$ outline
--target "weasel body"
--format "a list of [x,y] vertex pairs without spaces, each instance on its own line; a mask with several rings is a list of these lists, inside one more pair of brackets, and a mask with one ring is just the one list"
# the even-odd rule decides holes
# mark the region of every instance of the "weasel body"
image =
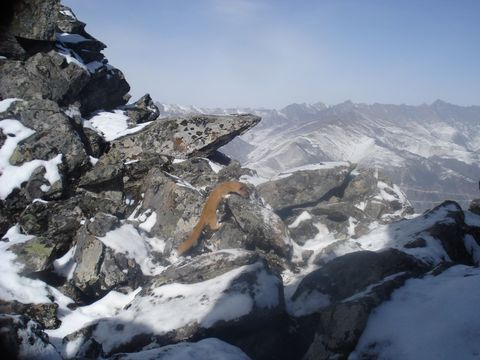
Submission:
[[223,182],[213,189],[208,198],[202,210],[200,218],[198,222],[193,229],[191,234],[188,239],[181,243],[177,250],[177,254],[180,255],[184,253],[196,245],[201,234],[204,228],[207,226],[212,230],[217,230],[221,227],[217,220],[216,211],[221,200],[227,195],[231,193],[235,193],[243,197],[248,197],[248,190],[246,185],[240,182],[233,181],[231,182]]

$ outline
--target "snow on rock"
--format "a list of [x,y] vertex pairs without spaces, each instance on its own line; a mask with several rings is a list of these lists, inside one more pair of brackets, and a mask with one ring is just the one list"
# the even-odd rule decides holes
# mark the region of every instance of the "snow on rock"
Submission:
[[391,300],[384,303],[377,308],[370,317],[366,328],[359,341],[354,353],[350,355],[349,360],[368,358],[409,360],[420,359],[428,360],[447,359],[478,359],[480,352],[480,313],[477,308],[480,301],[480,269],[461,265],[457,265],[436,276],[431,275],[421,279],[408,280],[403,287],[395,291],[392,295]]
[[111,141],[126,135],[136,133],[151,123],[151,122],[143,123],[129,129],[128,122],[129,117],[125,115],[125,112],[121,110],[114,110],[113,112],[101,111],[85,122],[84,126],[92,128],[105,138],[106,141]]
[[76,244],[64,255],[60,258],[56,259],[53,263],[55,273],[56,273],[64,277],[68,280],[72,279],[76,264],[74,260],[74,256],[76,249]]
[[142,351],[137,353],[131,353],[117,354],[111,357],[112,360],[158,360],[156,359],[168,360],[249,360],[250,358],[238,348],[215,338],[208,338],[194,343],[190,343],[186,342],[154,349]]
[[87,325],[105,317],[112,317],[119,313],[129,302],[131,302],[141,289],[140,288],[128,294],[123,294],[115,291],[111,291],[101,299],[89,305],[76,308],[74,311],[67,308],[62,309],[58,317],[62,322],[61,326],[56,329],[45,331],[49,336],[51,341],[57,348],[61,352],[64,357],[68,358],[73,357],[78,349],[72,343],[62,344],[62,339],[66,336],[81,329]]
[[0,314],[0,329],[1,337],[0,344],[2,347],[2,356],[7,359],[27,359],[50,360],[61,360],[62,358],[53,346],[48,342],[48,338],[42,330],[42,326],[34,321],[20,315],[12,315]]
[[8,99],[1,100],[0,103],[0,113],[3,112],[7,111],[11,104],[15,102],[16,101],[21,101],[21,99],[15,98],[6,98]]
[[22,270],[23,266],[16,262],[16,255],[7,249],[13,245],[25,242],[34,238],[34,236],[21,234],[18,224],[8,230],[0,242],[0,299],[9,301],[14,300],[24,303],[51,303],[50,297],[51,293],[48,287],[43,281],[31,279],[18,275]]
[[52,159],[47,161],[43,160],[34,160],[26,162],[18,166],[11,165],[9,160],[18,144],[20,142],[35,133],[35,131],[22,125],[18,120],[10,119],[0,120],[0,128],[7,137],[3,145],[0,149],[0,200],[6,199],[11,192],[16,188],[20,188],[21,184],[30,178],[35,169],[43,166],[46,172],[44,176],[47,181],[52,185],[56,182],[61,180],[58,167],[62,162],[62,153]]
[[147,343],[137,344],[136,347],[142,347],[155,338],[170,338],[174,335],[179,341],[184,337],[191,337],[199,329],[206,329],[214,327],[218,324],[233,326],[242,320],[267,318],[281,309],[282,304],[281,279],[267,271],[263,262],[257,262],[252,264],[239,267],[208,280],[190,284],[172,283],[161,286],[147,287],[140,293],[120,312],[115,317],[101,319],[93,328],[92,338],[102,345],[103,352],[107,354],[112,352],[140,339],[147,339]]

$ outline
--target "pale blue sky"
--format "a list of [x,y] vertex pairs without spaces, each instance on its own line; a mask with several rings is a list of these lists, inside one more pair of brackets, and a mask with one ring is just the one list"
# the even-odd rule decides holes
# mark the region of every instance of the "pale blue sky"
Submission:
[[71,7],[79,19],[87,23],[87,31],[109,46],[104,52],[112,64],[123,71],[132,88],[131,93],[134,100],[148,91],[157,101],[202,106],[227,106],[282,107],[293,102],[322,102],[333,104],[349,99],[355,102],[407,104],[429,103],[438,98],[461,105],[480,105],[480,0],[260,0],[139,0],[135,1],[105,0],[70,0],[62,2]]

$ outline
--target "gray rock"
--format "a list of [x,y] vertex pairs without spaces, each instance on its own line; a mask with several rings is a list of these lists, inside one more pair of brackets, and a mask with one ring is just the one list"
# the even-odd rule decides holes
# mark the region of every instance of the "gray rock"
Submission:
[[178,163],[171,164],[171,174],[181,178],[197,188],[202,187],[206,187],[211,186],[212,183],[216,183],[218,180],[218,175],[214,172],[209,164],[208,159],[194,157]]
[[125,107],[126,114],[130,119],[132,125],[136,125],[138,124],[155,120],[159,115],[159,110],[151,98],[149,94],[146,94],[134,103]]
[[58,4],[58,13],[57,17],[56,26],[59,32],[65,33],[80,34],[84,34],[84,29],[86,24],[78,20],[75,15],[72,9],[62,4]]
[[349,354],[354,350],[359,339],[367,324],[368,318],[371,312],[383,302],[389,299],[391,293],[396,289],[402,286],[409,277],[407,274],[399,274],[398,276],[384,281],[372,287],[369,292],[360,296],[350,298],[327,307],[318,315],[317,325],[313,340],[302,359],[307,360],[316,360],[347,359]]
[[[395,249],[391,249],[380,252],[362,251],[350,253],[332,260],[319,269],[312,272],[303,279],[292,297],[294,303],[299,299],[307,303],[309,294],[321,293],[326,295],[332,303],[342,300],[362,291],[371,285],[380,282],[388,276],[402,272],[406,272],[419,273],[427,271],[427,266],[413,257]],[[316,312],[322,308],[322,304],[320,304]]]
[[[429,267],[412,257],[394,249],[390,249],[379,253],[364,251],[348,254],[333,260],[304,278],[292,297],[290,312],[297,316],[304,316],[300,320],[302,335],[307,337],[313,322],[315,331],[313,341],[309,346],[303,359],[318,359],[347,358],[348,354],[354,349],[358,340],[366,325],[370,312],[388,298],[393,290],[403,285],[408,278],[420,276],[430,269]],[[309,315],[314,312],[318,314]]]
[[258,116],[247,115],[215,116],[211,115],[191,115],[183,117],[160,119],[154,122],[137,133],[125,136],[112,142],[112,147],[115,147],[125,154],[127,159],[135,159],[143,153],[152,153],[168,155],[181,158],[199,156],[207,156],[220,147],[257,124],[260,120]]
[[175,282],[186,284],[191,284],[212,279],[225,273],[241,266],[250,265],[261,260],[260,254],[252,251],[238,250],[231,251],[227,250],[222,250],[211,253],[203,254],[190,259],[183,259],[180,263],[176,263],[166,268],[163,272],[156,276],[149,282],[148,287],[155,288],[167,284]]
[[148,234],[161,238],[171,239],[175,247],[181,243],[188,235],[197,221],[204,202],[204,196],[194,188],[184,185],[187,184],[180,179],[172,176],[162,170],[161,168],[155,167],[150,170],[144,179],[142,187],[140,191],[143,195],[142,205],[134,215],[136,219],[142,214],[156,212],[156,222]]
[[[150,347],[171,344],[190,339],[225,335],[235,333],[241,337],[250,336],[252,328],[263,331],[268,324],[279,319],[284,312],[283,291],[280,278],[270,272],[265,262],[259,261],[252,264],[236,268],[212,279],[188,285],[172,284],[156,286],[154,282],[144,288],[124,310],[116,317],[100,320],[96,324],[90,325],[92,336],[89,340],[102,345],[102,355],[107,356],[120,352],[131,352],[138,351],[148,345]],[[159,312],[158,308],[174,308],[181,313],[192,304],[199,304],[192,318],[188,315],[179,317],[168,312]],[[162,294],[170,288],[175,293],[180,290],[178,295]],[[220,293],[211,292],[213,286],[221,287]],[[176,317],[175,324],[168,322],[169,315]],[[238,306],[239,299],[244,299],[247,306]],[[269,349],[273,348],[269,343],[265,345]],[[148,324],[163,324],[160,326],[153,326]],[[206,260],[203,266],[210,266]],[[223,309],[230,309],[227,314]],[[128,320],[134,318],[138,321]]]
[[93,222],[99,221],[99,224],[91,224],[91,221],[87,222],[77,233],[77,247],[74,256],[75,261],[77,265],[73,273],[72,282],[82,293],[91,298],[96,299],[104,295],[111,290],[126,286],[131,288],[135,288],[144,281],[143,274],[138,264],[134,260],[127,258],[123,253],[117,253],[96,238],[103,235],[119,222],[110,216],[105,214],[98,214]]
[[[214,237],[219,239],[219,248],[239,247],[247,249],[258,249],[267,252],[271,251],[281,257],[289,260],[291,258],[293,246],[287,228],[280,218],[269,208],[257,198],[255,198],[255,194],[250,190],[251,194],[250,199],[245,199],[238,196],[232,196],[228,198],[227,203],[229,209],[233,217],[233,224],[237,224],[241,231],[240,234],[231,231],[226,227],[219,230]],[[238,242],[240,246],[233,246]]]
[[34,304],[24,304],[14,300],[12,301],[6,301],[0,300],[0,314],[20,314],[25,315],[29,317],[47,329],[54,329],[60,327],[61,321],[57,317],[58,304],[54,303]]
[[278,179],[261,184],[257,188],[260,195],[271,205],[275,212],[280,213],[292,208],[304,206],[313,205],[319,202],[328,200],[329,198],[342,192],[348,178],[349,173],[353,170],[354,165],[340,165],[335,167],[315,170],[305,170],[297,171],[283,175],[281,173]]
[[130,87],[123,74],[119,69],[104,65],[91,74],[89,82],[81,90],[78,97],[81,102],[80,110],[83,116],[87,115],[97,110],[106,109],[112,109],[126,104],[130,97],[128,94]]
[[12,19],[9,25],[9,30],[14,36],[34,40],[55,41],[55,26],[57,21],[59,0],[49,0],[45,1],[39,0],[20,0],[14,2]]
[[49,344],[48,337],[43,331],[41,325],[31,320],[27,316],[21,315],[10,315],[2,314],[0,317],[0,327],[2,330],[2,335],[0,338],[0,347],[2,350],[2,357],[6,359],[28,359],[51,360],[61,360],[62,358],[57,352],[53,345]]
[[14,97],[25,99],[49,99],[58,102],[62,105],[67,105],[77,100],[81,90],[92,80],[89,74],[86,70],[74,63],[67,63],[66,59],[55,51],[52,50],[47,53],[40,52],[27,59],[26,61],[19,61],[11,60],[0,63],[0,76],[2,80],[0,83],[0,95],[4,98]]
[[23,266],[22,273],[27,275],[46,270],[50,267],[55,257],[55,243],[49,239],[44,237],[37,237],[22,243],[12,245],[8,250],[16,254],[16,261],[21,263]]
[[56,103],[48,100],[32,100],[30,101],[17,101],[10,107],[8,112],[2,114],[1,118],[10,117],[17,118],[25,126],[35,131],[35,133],[20,143],[15,150],[10,159],[11,165],[18,165],[34,159],[49,160],[55,157],[59,154],[63,154],[63,160],[66,167],[64,170],[66,174],[77,171],[83,167],[89,162],[84,145],[81,140],[79,134],[69,118],[62,112]]

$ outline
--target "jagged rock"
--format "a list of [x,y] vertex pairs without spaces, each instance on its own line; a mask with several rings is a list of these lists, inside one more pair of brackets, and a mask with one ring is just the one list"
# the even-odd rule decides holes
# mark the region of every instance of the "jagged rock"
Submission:
[[463,210],[456,202],[450,201],[446,201],[424,214],[423,217],[428,218],[432,216],[436,216],[439,213],[444,213],[444,221],[440,221],[436,223],[430,228],[426,230],[426,232],[441,242],[442,246],[450,258],[451,261],[469,265],[475,264],[478,260],[475,260],[473,255],[466,247],[464,239],[467,234],[465,222],[465,216]]
[[186,342],[143,351],[133,354],[126,353],[116,354],[109,358],[112,360],[134,360],[139,358],[152,360],[167,357],[182,359],[211,360],[220,360],[224,359],[235,360],[249,360],[250,358],[238,348],[214,338],[209,338],[193,343]]
[[58,4],[58,12],[56,24],[58,31],[65,33],[80,34],[84,34],[84,29],[86,24],[78,20],[72,10],[72,9],[62,4]]
[[39,0],[19,0],[14,2],[13,9],[13,13],[8,28],[11,33],[15,36],[27,39],[49,41],[55,41],[55,33],[58,14],[58,8],[59,0],[49,0],[45,1]]
[[[150,344],[160,346],[190,339],[214,336],[221,339],[234,333],[241,336],[250,336],[251,328],[262,329],[280,318],[284,312],[283,291],[280,278],[271,273],[264,261],[258,261],[225,272],[211,279],[191,284],[183,284],[173,283],[156,287],[155,281],[143,289],[125,309],[116,317],[99,321],[95,324],[89,326],[92,334],[90,340],[102,345],[102,353],[107,356],[119,352],[128,352],[137,351]],[[265,351],[265,349],[241,349],[247,352]],[[272,344],[265,344],[265,348],[273,350]],[[212,265],[205,261],[202,265],[208,267]],[[217,258],[211,253],[212,261]],[[160,307],[164,311],[157,311]],[[246,262],[250,262],[246,256]],[[78,338],[71,341],[79,341]]]
[[403,274],[398,274],[398,276],[386,279],[380,283],[373,286],[368,291],[336,303],[323,309],[319,314],[316,323],[316,330],[311,343],[302,359],[307,360],[327,360],[336,358],[345,360],[354,349],[359,339],[366,326],[370,313],[379,305],[390,298],[391,293],[396,289],[402,286],[409,277],[409,275]]
[[[95,298],[101,297],[111,290],[123,286],[127,286],[135,288],[143,281],[143,274],[138,264],[133,260],[120,253],[115,252],[114,249],[109,248],[100,240],[96,237],[101,237],[118,224],[118,220],[113,216],[106,214],[99,214],[91,221],[86,222],[84,226],[78,231],[76,240],[77,246],[74,256],[75,261],[77,265],[74,271],[72,279],[73,284],[86,295]],[[98,224],[92,224],[92,222],[98,222]]]
[[170,173],[181,178],[189,183],[193,186],[199,188],[208,186],[218,181],[218,176],[215,172],[207,159],[194,157],[181,162],[172,164]]
[[233,249],[231,250],[222,250],[211,253],[203,254],[195,257],[190,260],[184,260],[168,267],[158,275],[150,281],[148,286],[154,288],[175,282],[186,284],[191,284],[212,279],[225,273],[241,266],[250,265],[262,260],[260,256],[257,252]]
[[[306,276],[299,285],[292,298],[292,309],[302,309],[298,315],[304,315],[308,313],[317,312],[327,305],[347,298],[365,289],[369,286],[380,282],[388,276],[402,272],[409,272],[427,271],[427,266],[413,257],[395,249],[390,249],[381,252],[361,251],[350,253],[332,260],[319,269],[314,271]],[[326,301],[316,303],[308,299],[322,298]],[[311,308],[302,307],[304,303],[310,304]]]
[[304,359],[330,359],[335,357],[346,358],[354,348],[365,326],[371,311],[382,302],[388,298],[393,290],[401,286],[408,278],[419,276],[429,270],[429,267],[416,259],[397,250],[390,249],[379,253],[364,251],[352,253],[335,259],[306,276],[302,281],[293,295],[289,310],[292,315],[299,317],[303,336],[308,336],[313,322],[315,334],[313,341],[309,347]]
[[292,208],[304,206],[313,205],[323,200],[324,201],[335,195],[342,193],[347,183],[348,176],[355,166],[345,163],[334,166],[327,166],[312,170],[299,170],[279,175],[277,179],[259,185],[257,189],[259,193],[274,210],[278,213]]
[[87,217],[94,217],[97,213],[102,212],[114,215],[120,218],[124,218],[126,214],[128,206],[124,201],[124,196],[121,191],[109,190],[97,192],[89,191],[81,189],[77,189],[77,194],[78,204]]
[[202,115],[189,115],[184,117],[160,119],[136,133],[114,140],[111,145],[124,153],[127,159],[136,159],[144,153],[153,153],[185,158],[186,157],[207,156],[215,150],[230,141],[235,137],[242,134],[260,121],[259,117],[251,115],[236,115],[224,116]]
[[123,179],[124,165],[122,160],[118,155],[120,154],[115,151],[111,151],[106,156],[102,156],[92,169],[86,172],[79,181],[79,186],[96,192],[108,190],[123,190]]
[[149,94],[146,94],[143,96],[133,104],[126,106],[125,110],[126,114],[130,119],[132,125],[136,125],[138,124],[155,120],[159,115],[159,110],[151,98]]
[[164,172],[159,166],[151,169],[145,177],[140,191],[143,195],[142,205],[134,215],[137,219],[142,214],[155,214],[156,219],[155,224],[148,230],[149,234],[162,238],[174,239],[173,240],[175,246],[184,240],[195,224],[201,210],[204,200],[203,195],[197,190],[188,186],[180,179],[172,176]]
[[408,214],[413,214],[413,208],[401,191],[394,185],[390,179],[377,169],[363,169],[353,177],[347,186],[342,197],[342,201],[348,202],[363,209],[366,215],[375,219],[381,219],[383,215],[387,215],[391,217],[396,213],[396,219],[401,218]]
[[66,174],[76,171],[85,166],[89,161],[83,144],[77,131],[72,124],[71,120],[61,111],[57,104],[49,100],[32,100],[28,101],[18,101],[11,105],[8,111],[1,115],[2,118],[17,118],[25,126],[36,132],[18,145],[10,159],[11,165],[18,165],[34,159],[49,160],[55,157],[59,154],[63,154],[64,163],[66,167],[64,170]]
[[43,237],[37,237],[19,244],[15,244],[8,248],[8,250],[16,254],[16,260],[24,265],[23,273],[28,275],[29,274],[42,271],[48,269],[55,257],[55,253],[54,252],[56,244],[50,239]]
[[104,65],[95,71],[91,76],[89,81],[81,91],[78,97],[81,101],[80,111],[84,115],[89,114],[97,110],[104,109],[112,109],[126,104],[130,97],[128,94],[130,87],[123,74],[119,69]]
[[6,359],[29,359],[52,360],[62,360],[61,356],[57,353],[56,349],[49,343],[48,338],[39,324],[31,320],[27,316],[19,315],[0,315],[0,327],[2,330],[2,335],[0,338],[0,347],[2,350],[2,357]]
[[402,218],[412,212],[412,207],[401,191],[388,179],[374,170],[364,169],[354,174],[350,174],[345,185],[345,190],[330,198],[312,205],[300,206],[285,213],[284,219],[288,226],[293,239],[300,244],[305,244],[306,241],[330,234],[337,240],[346,240],[352,238],[357,238],[366,234],[371,230],[370,225],[376,223],[386,224]]
[[67,105],[77,100],[81,90],[92,80],[87,71],[75,63],[68,63],[66,59],[55,51],[52,50],[47,53],[40,52],[23,61],[8,60],[0,64],[0,76],[2,80],[0,83],[0,96],[7,98],[13,97],[25,99],[39,99],[37,98],[49,99],[57,102],[61,105]]
[[9,302],[7,301],[0,300],[0,314],[20,314],[25,315],[29,317],[47,329],[53,329],[58,327],[61,323],[58,319],[56,314],[58,308],[58,304],[54,303],[36,304],[24,304],[14,300]]
[[88,154],[95,158],[100,158],[104,154],[107,147],[107,143],[102,136],[95,131],[89,128],[83,128],[83,132],[85,136],[85,147]]
[[78,204],[77,199],[72,198],[68,200],[56,202],[42,202],[38,201],[31,204],[23,211],[19,218],[19,223],[23,231],[29,235],[44,236],[55,241],[56,252],[63,255],[70,247],[76,232],[81,225],[81,222],[85,216]]
[[480,199],[475,199],[470,202],[468,210],[478,215],[480,215]]
[[214,235],[210,241],[215,244],[218,240],[218,249],[237,247],[248,249],[259,249],[267,252],[271,251],[283,258],[290,259],[292,252],[292,242],[289,236],[288,230],[278,215],[277,215],[257,198],[256,199],[253,193],[249,200],[236,196],[229,197],[227,201],[228,208],[232,215],[234,221],[232,225],[238,224],[237,231],[232,231],[232,229],[227,227],[223,227]]

